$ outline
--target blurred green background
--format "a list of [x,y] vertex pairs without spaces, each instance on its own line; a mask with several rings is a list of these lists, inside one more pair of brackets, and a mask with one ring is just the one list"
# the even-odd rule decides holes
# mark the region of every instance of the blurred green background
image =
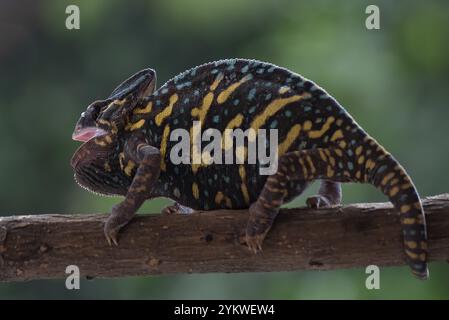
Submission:
[[[9,1],[1,0],[0,8],[0,214],[5,215],[55,213],[107,212],[118,199],[102,198],[86,192],[74,183],[69,160],[79,144],[71,140],[72,129],[81,112],[92,100],[105,98],[118,83],[142,68],[151,67],[158,71],[159,85],[183,70],[202,63],[222,58],[241,57],[265,60],[291,69],[315,81],[338,99],[364,128],[393,153],[408,170],[423,196],[448,192],[449,75],[449,1],[286,1],[236,0],[94,1]],[[436,299],[449,298],[449,264],[431,263],[431,279],[425,283],[415,280],[406,267],[384,268],[381,272],[381,289],[368,291],[365,287],[365,269],[318,272],[188,275],[82,281],[81,290],[67,291],[63,280],[0,284],[0,298],[255,298],[298,299],[319,298],[364,299],[417,298]],[[385,201],[384,197],[370,186],[347,184],[344,188],[344,202]],[[70,4],[79,5],[81,13],[81,30],[65,29],[65,7]],[[365,29],[365,7],[370,4],[378,4],[381,15],[381,30]],[[145,204],[144,212],[157,212],[167,201],[157,201]],[[303,197],[290,205],[304,205]]]

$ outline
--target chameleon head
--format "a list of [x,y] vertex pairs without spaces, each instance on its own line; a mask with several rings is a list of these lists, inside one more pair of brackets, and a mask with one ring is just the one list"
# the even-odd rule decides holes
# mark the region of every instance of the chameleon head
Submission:
[[93,102],[81,115],[75,127],[72,137],[75,140],[84,142],[72,156],[71,165],[75,172],[75,179],[80,186],[98,194],[111,195],[125,195],[132,179],[120,170],[119,152],[119,141],[121,137],[120,133],[127,121],[127,117],[141,98],[151,94],[154,90],[156,81],[155,72],[149,68],[139,72],[125,81],[116,88],[107,99]]
[[141,98],[150,95],[154,92],[156,85],[156,74],[154,70],[150,69],[145,69],[135,74],[116,87],[107,99],[93,102],[87,108],[81,115],[75,126],[72,136],[73,140],[86,142],[94,138],[108,133],[115,134],[122,129],[125,124],[128,115],[132,110]]

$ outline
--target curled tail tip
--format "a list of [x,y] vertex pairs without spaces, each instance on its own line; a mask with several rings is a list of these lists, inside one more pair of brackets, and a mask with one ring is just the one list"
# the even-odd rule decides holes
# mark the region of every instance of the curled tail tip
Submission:
[[427,265],[427,258],[428,254],[427,245],[427,232],[425,215],[419,195],[411,179],[408,175],[405,170],[390,154],[381,157],[373,169],[369,172],[370,182],[377,187],[388,197],[400,214],[400,219],[402,228],[406,260],[411,269],[413,274],[419,279],[426,280],[429,276]]

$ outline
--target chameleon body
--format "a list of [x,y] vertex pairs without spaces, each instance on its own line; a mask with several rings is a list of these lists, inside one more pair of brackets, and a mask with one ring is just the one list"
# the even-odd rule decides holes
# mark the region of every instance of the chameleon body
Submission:
[[[73,138],[85,142],[72,157],[76,180],[81,186],[100,194],[125,196],[124,200],[114,207],[105,225],[105,234],[108,241],[117,244],[118,231],[128,223],[145,200],[161,196],[176,200],[176,206],[167,208],[166,212],[189,212],[191,208],[200,210],[249,208],[249,218],[246,233],[247,246],[254,252],[260,251],[263,240],[273,223],[281,205],[300,195],[312,181],[321,180],[321,186],[317,195],[307,200],[308,205],[314,207],[337,205],[341,202],[340,183],[350,182],[369,183],[380,189],[400,212],[406,259],[414,274],[421,279],[427,279],[427,246],[425,218],[420,199],[414,185],[404,169],[388,152],[363,130],[337,101],[315,83],[295,73],[272,64],[253,60],[231,59],[204,64],[181,73],[156,90],[156,73],[150,69],[143,70],[122,83],[107,99],[92,103],[82,115],[75,128]],[[200,164],[188,163],[174,164],[170,158],[170,152],[177,142],[170,139],[170,134],[176,129],[185,129],[193,139],[192,127],[194,121],[200,121],[202,131],[212,127],[222,133],[227,129],[278,129],[278,169],[270,176],[259,174],[260,163],[250,164]],[[247,157],[247,148],[233,151]]]

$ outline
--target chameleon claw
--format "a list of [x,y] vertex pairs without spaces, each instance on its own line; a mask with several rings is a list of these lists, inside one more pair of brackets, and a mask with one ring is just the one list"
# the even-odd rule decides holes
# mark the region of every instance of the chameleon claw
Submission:
[[107,221],[104,228],[104,234],[109,246],[114,246],[112,245],[118,246],[118,230],[114,230],[116,229],[110,227],[110,226]]
[[307,197],[306,203],[308,207],[309,208],[313,209],[329,207],[331,206],[328,200],[324,197],[320,195],[316,195],[308,198]]
[[256,235],[252,236],[246,235],[246,243],[249,249],[253,254],[257,254],[262,253],[262,244],[264,240],[265,236],[265,234],[258,234],[260,235]]
[[106,239],[108,243],[108,245],[112,247],[113,245],[118,246],[118,242],[116,236],[109,235],[105,234]]
[[161,214],[166,215],[172,215],[177,213],[176,207],[175,209],[173,204],[172,206],[168,206],[164,208],[161,210]]

